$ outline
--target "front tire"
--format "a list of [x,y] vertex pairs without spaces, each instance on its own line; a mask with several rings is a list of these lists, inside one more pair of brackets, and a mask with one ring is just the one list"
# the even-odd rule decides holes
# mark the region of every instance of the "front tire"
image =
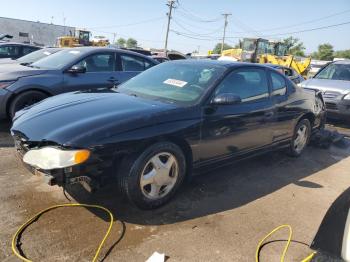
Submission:
[[183,151],[176,145],[169,142],[159,142],[149,147],[137,157],[129,157],[123,161],[122,167],[118,175],[118,184],[121,191],[126,195],[129,200],[141,209],[152,209],[160,207],[169,201],[174,195],[184,180],[186,173],[186,161]]
[[11,103],[9,107],[9,116],[12,120],[15,115],[16,112],[26,107],[34,104],[48,97],[45,93],[38,91],[33,91],[27,91],[20,94],[15,97]]
[[293,138],[292,138],[289,150],[289,155],[296,157],[300,156],[302,154],[306,147],[309,142],[311,134],[311,125],[309,120],[307,119],[302,119],[296,126],[294,131]]

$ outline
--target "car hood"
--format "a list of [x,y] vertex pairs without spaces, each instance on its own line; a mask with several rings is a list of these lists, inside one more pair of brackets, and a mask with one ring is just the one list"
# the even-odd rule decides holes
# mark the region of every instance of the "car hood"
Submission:
[[79,146],[79,141],[88,141],[92,145],[97,141],[116,135],[120,133],[155,124],[161,120],[157,117],[162,113],[171,111],[178,107],[171,104],[145,99],[115,92],[110,90],[98,91],[68,93],[56,96],[46,99],[30,108],[18,112],[15,117],[12,129],[12,134],[19,135],[30,141],[48,141],[67,146]]
[[350,81],[337,80],[319,79],[314,78],[301,82],[301,86],[305,88],[317,89],[324,92],[325,91],[330,91],[342,93],[342,94],[346,94],[350,92]]
[[0,65],[5,64],[18,64],[19,62],[17,60],[9,58],[2,58],[4,59],[0,59]]
[[7,80],[15,80],[22,77],[37,75],[41,74],[46,72],[48,70],[43,69],[39,69],[26,66],[22,66],[22,65],[14,63],[15,64],[0,64],[0,81]]

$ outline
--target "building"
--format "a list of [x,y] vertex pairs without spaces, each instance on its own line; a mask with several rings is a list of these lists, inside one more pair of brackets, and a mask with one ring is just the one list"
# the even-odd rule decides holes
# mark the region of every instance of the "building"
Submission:
[[75,35],[75,27],[66,26],[30,21],[10,18],[0,17],[0,34],[8,34],[14,37],[10,40],[14,42],[27,43],[42,46],[55,46],[57,41],[58,37],[66,35]]

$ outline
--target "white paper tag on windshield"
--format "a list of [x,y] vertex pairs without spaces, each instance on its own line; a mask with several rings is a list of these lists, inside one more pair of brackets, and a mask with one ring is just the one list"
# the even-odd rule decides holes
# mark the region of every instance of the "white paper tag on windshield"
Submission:
[[51,55],[51,53],[47,51],[44,51],[43,54],[47,55],[45,56]]
[[163,82],[164,83],[170,85],[176,86],[179,87],[184,87],[187,83],[187,82],[179,80],[173,79],[168,79]]

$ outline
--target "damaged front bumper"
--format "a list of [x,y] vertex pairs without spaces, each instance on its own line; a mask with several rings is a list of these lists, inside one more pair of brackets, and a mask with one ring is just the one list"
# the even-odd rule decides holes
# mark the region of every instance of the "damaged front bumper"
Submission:
[[35,167],[28,164],[23,161],[23,155],[30,150],[32,145],[24,139],[14,136],[15,147],[17,152],[17,157],[24,167],[28,170],[33,174],[42,177],[46,184],[53,186],[53,185],[57,185],[63,187],[68,186],[66,185],[81,184],[88,192],[92,192],[96,190],[106,184],[106,180],[112,177],[108,172],[110,172],[110,168],[113,162],[114,161],[108,161],[108,159],[103,161],[98,157],[94,157],[90,160],[85,163],[74,166],[63,168],[48,170],[43,170]]

